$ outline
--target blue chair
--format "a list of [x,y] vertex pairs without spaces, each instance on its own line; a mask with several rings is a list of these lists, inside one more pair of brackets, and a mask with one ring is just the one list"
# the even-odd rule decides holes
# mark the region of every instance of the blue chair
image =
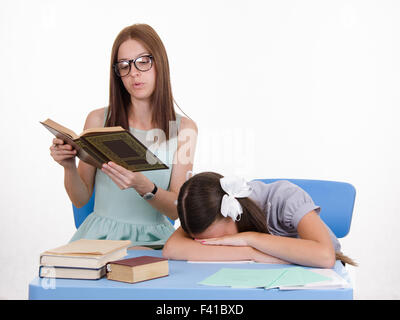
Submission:
[[[321,210],[320,217],[330,228],[338,239],[346,236],[350,229],[355,199],[356,191],[354,187],[348,183],[331,181],[296,179],[254,179],[266,183],[271,183],[280,180],[287,180],[297,185],[307,192],[312,198],[315,204],[321,206]],[[93,210],[94,204],[94,196],[95,192],[93,192],[92,197],[86,205],[80,208],[76,208],[73,204],[73,210],[76,229],[78,227]],[[173,224],[175,224],[173,220],[169,218],[167,219]]]
[[343,182],[316,180],[292,179],[254,179],[266,183],[271,183],[280,180],[287,180],[298,186],[307,192],[311,197],[316,205],[321,206],[320,218],[326,223],[336,236],[338,238],[342,238],[346,236],[350,229],[356,193],[355,189],[351,184]]
[[87,204],[80,208],[78,208],[73,204],[72,204],[74,219],[75,225],[78,230],[79,227],[83,222],[89,214],[93,212],[95,195],[95,190],[94,188],[92,195]]
[[[80,228],[79,227],[89,214],[93,212],[95,195],[95,191],[94,189],[91,197],[87,204],[80,208],[78,208],[72,204],[73,210],[74,219],[76,228]],[[174,224],[174,220],[173,220],[168,217],[167,217],[173,226]]]
[[74,220],[76,228],[78,229],[79,227],[83,222],[89,214],[93,212],[95,195],[95,191],[94,189],[91,197],[87,204],[80,208],[78,208],[72,204],[73,210]]

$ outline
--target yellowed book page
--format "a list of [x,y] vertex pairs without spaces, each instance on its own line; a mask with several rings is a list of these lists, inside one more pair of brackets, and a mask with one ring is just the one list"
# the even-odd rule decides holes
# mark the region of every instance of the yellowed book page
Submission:
[[47,125],[52,128],[60,132],[68,135],[74,140],[78,138],[78,135],[73,131],[65,127],[50,119],[48,119],[42,122],[42,123]]
[[85,130],[78,136],[75,132],[70,129],[65,127],[58,123],[50,119],[48,119],[42,122],[42,123],[47,125],[52,128],[56,129],[58,131],[68,135],[74,140],[78,139],[80,137],[88,134],[97,133],[118,132],[126,130],[120,126],[109,127],[91,128]]
[[110,253],[114,251],[122,248],[126,248],[131,245],[131,241],[127,240],[97,240],[81,239],[65,245],[49,250],[44,253],[49,254],[53,254],[62,255],[66,254],[95,255],[102,255]]
[[164,261],[156,263],[151,263],[146,265],[138,266],[133,268],[133,274],[134,282],[137,282],[160,277],[167,276],[169,273],[169,268],[168,261]]
[[94,128],[90,128],[83,131],[79,136],[80,137],[88,134],[95,133],[99,133],[116,132],[125,131],[125,129],[120,126],[116,126],[112,127],[108,127]]

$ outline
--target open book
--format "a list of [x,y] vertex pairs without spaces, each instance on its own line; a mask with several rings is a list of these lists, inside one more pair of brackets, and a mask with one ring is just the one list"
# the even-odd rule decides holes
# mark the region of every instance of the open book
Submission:
[[119,126],[115,127],[92,128],[84,130],[80,135],[50,119],[39,122],[58,138],[62,140],[76,149],[78,158],[87,163],[100,169],[103,163],[111,161],[133,172],[165,169],[169,168],[159,159],[143,144],[127,130]]

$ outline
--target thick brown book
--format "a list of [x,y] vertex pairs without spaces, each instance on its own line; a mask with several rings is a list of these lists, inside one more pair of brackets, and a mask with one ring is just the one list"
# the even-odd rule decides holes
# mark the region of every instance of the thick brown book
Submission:
[[127,130],[119,126],[115,127],[92,128],[84,130],[80,135],[50,119],[39,122],[58,138],[62,140],[76,149],[78,158],[87,163],[100,169],[104,163],[111,161],[133,172],[165,169],[169,168],[141,142]]
[[109,262],[107,265],[107,279],[131,283],[134,283],[157,278],[168,276],[169,272],[168,259],[161,258],[157,257],[147,256],[142,256],[134,258],[125,259]]

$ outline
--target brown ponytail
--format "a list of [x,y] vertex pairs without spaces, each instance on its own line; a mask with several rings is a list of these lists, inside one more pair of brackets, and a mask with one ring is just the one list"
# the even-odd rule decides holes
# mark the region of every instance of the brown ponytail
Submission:
[[243,209],[243,213],[240,219],[237,223],[238,230],[239,232],[252,231],[270,234],[268,228],[265,213],[261,209],[252,199],[248,198],[238,198],[238,200],[241,205]]
[[335,255],[336,253],[336,260],[339,260],[346,264],[349,264],[353,266],[358,266],[358,264],[350,258],[349,257],[344,255],[340,252],[336,252]]

